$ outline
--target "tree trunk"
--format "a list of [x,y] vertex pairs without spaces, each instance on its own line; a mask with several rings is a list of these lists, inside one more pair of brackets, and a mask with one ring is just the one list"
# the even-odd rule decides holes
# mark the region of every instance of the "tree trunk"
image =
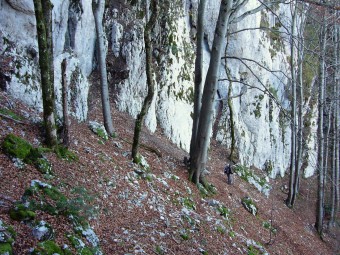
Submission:
[[[339,147],[340,141],[340,103],[337,99],[336,106],[335,121],[336,125],[335,132],[335,163],[336,161],[335,168],[335,214],[336,216],[339,212],[340,208],[340,197],[339,184],[340,176],[339,178],[340,170],[340,145]],[[339,100],[340,90],[340,48],[339,44],[340,36],[340,26],[336,24],[335,30],[336,28],[336,50],[337,54],[336,59],[336,90],[336,94]]]
[[104,122],[105,129],[110,136],[114,136],[114,130],[112,122],[110,106],[109,95],[107,76],[106,61],[106,56],[104,42],[104,34],[102,22],[104,13],[105,5],[105,0],[92,0],[92,8],[94,16],[95,23],[97,36],[97,46],[98,58],[100,73],[101,92],[102,106]]
[[319,77],[318,114],[318,129],[317,133],[318,137],[317,136],[318,146],[317,158],[318,176],[318,191],[317,202],[316,221],[315,225],[319,235],[322,236],[323,231],[324,209],[324,168],[323,170],[324,162],[324,138],[323,127],[324,101],[325,79],[325,61],[326,39],[326,21],[324,16],[322,25],[321,23],[320,36],[320,46],[319,69]]
[[229,25],[229,20],[232,10],[233,0],[222,0],[220,8],[219,15],[215,31],[215,34],[212,49],[210,62],[204,88],[202,99],[202,105],[199,120],[197,136],[191,161],[191,169],[190,180],[197,184],[200,182],[205,183],[201,175],[206,166],[208,151],[208,147],[210,143],[210,136],[213,120],[214,104],[219,74],[219,69],[221,62],[221,57],[228,27]]
[[204,35],[204,24],[205,12],[206,0],[200,0],[197,16],[197,26],[196,45],[196,49],[195,72],[195,78],[194,101],[194,105],[193,120],[192,133],[190,147],[190,158],[194,157],[193,156],[194,148],[197,138],[197,132],[199,119],[200,115],[202,95],[202,86],[203,88],[202,82],[203,60]]
[[[298,192],[299,192],[300,174],[302,156],[303,146],[303,127],[302,125],[304,120],[303,119],[304,94],[303,86],[303,70],[304,48],[304,37],[305,19],[302,19],[300,25],[298,41],[298,82],[298,99],[299,103],[298,118],[298,124],[297,145],[297,149],[295,169],[294,186],[293,191],[294,195],[292,201],[292,205],[294,206]],[[303,18],[303,9],[300,14]]]
[[58,142],[57,138],[57,134],[54,111],[55,105],[54,101],[53,56],[52,27],[51,19],[52,13],[52,3],[48,0],[43,1],[39,0],[34,0],[35,15],[36,19],[37,30],[39,51],[39,61],[41,76],[42,95],[43,105],[43,109],[44,123],[46,131],[46,144],[50,147],[56,146]]
[[67,62],[65,58],[62,62],[61,66],[62,74],[62,92],[63,112],[63,128],[62,133],[63,145],[68,148],[69,146],[69,124],[68,105],[68,85],[66,79],[66,74]]
[[[153,69],[152,65],[153,61],[152,56],[152,43],[151,39],[152,29],[157,21],[158,13],[158,0],[152,0],[151,3],[152,13],[150,19],[147,23],[144,32],[144,38],[146,57],[146,73],[148,89],[148,93],[143,103],[141,111],[138,115],[135,123],[134,136],[132,150],[132,157],[135,163],[137,162],[138,150],[140,138],[141,129],[144,121],[144,118],[148,111],[152,102],[154,95],[155,90],[155,86],[153,78]],[[147,14],[148,12],[149,5],[146,5]]]
[[339,107],[340,103],[339,102],[339,94],[340,92],[339,87],[340,83],[339,81],[340,77],[339,58],[340,51],[339,46],[339,26],[335,24],[334,27],[333,42],[334,40],[334,64],[335,68],[334,73],[334,85],[333,92],[335,96],[335,101],[333,111],[332,125],[333,127],[333,147],[332,152],[333,150],[332,163],[332,174],[331,197],[331,217],[329,225],[333,227],[336,225],[337,215],[339,211],[339,150],[339,113],[340,115]]
[[290,168],[289,191],[286,203],[288,207],[293,207],[293,202],[295,199],[294,186],[295,178],[295,174],[296,168],[295,170],[296,158],[296,81],[297,83],[296,77],[296,73],[294,60],[295,54],[295,39],[294,41],[295,36],[296,22],[297,11],[297,7],[295,6],[293,15],[292,19],[291,32],[291,56],[290,60],[291,70],[292,95],[291,104],[291,145]]

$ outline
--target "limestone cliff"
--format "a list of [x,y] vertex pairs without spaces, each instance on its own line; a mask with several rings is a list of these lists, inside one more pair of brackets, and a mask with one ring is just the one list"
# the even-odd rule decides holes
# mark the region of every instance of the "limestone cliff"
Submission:
[[[216,119],[214,134],[217,140],[230,147],[230,112],[227,101],[229,86],[232,86],[231,91],[237,153],[242,164],[251,165],[264,169],[266,165],[272,176],[279,173],[283,175],[289,164],[290,146],[290,132],[289,121],[285,116],[285,111],[289,109],[289,48],[286,36],[278,32],[290,27],[290,6],[274,6],[276,16],[269,11],[263,10],[231,25],[229,32],[226,54],[229,58],[221,60],[221,79],[229,78],[234,81],[221,80],[216,98]],[[161,1],[161,12],[153,37],[156,72],[154,76],[157,85],[156,94],[145,123],[152,132],[159,128],[174,142],[185,150],[189,149],[192,122],[195,43],[197,0]],[[113,89],[117,107],[135,117],[139,111],[146,93],[145,61],[143,39],[143,32],[145,21],[145,9],[136,1],[121,0],[108,2],[105,17],[109,82]],[[82,122],[87,118],[87,100],[90,83],[88,78],[96,67],[95,30],[91,1],[79,0],[53,0],[53,17],[55,80],[58,112],[61,112],[61,61],[66,58],[68,63],[67,78],[70,88],[69,95],[72,114]],[[35,19],[33,15],[33,3],[29,0],[0,0],[0,33],[1,37],[0,50],[2,55],[11,58],[13,73],[9,74],[10,79],[5,88],[13,95],[31,106],[41,110],[41,93],[39,85],[38,51],[36,37]],[[219,1],[210,1],[207,6],[207,15],[205,19],[205,41],[204,66],[207,70],[219,5]],[[239,13],[239,15],[258,6],[257,0],[249,0]]]

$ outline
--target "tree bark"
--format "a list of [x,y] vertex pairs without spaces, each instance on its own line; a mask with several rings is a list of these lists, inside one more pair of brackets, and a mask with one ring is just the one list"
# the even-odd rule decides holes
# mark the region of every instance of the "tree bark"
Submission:
[[96,28],[97,38],[98,59],[100,72],[101,94],[104,123],[105,128],[107,132],[110,136],[114,136],[114,130],[112,122],[111,112],[110,107],[109,94],[107,77],[106,60],[106,56],[104,42],[104,34],[102,22],[104,13],[105,5],[105,0],[92,0],[92,8],[94,16],[95,24]]
[[202,103],[198,126],[197,137],[195,144],[193,153],[192,153],[190,178],[196,185],[200,182],[205,183],[201,175],[207,163],[208,147],[210,143],[210,136],[213,120],[214,104],[219,74],[219,70],[221,63],[221,57],[228,27],[229,25],[229,18],[232,11],[233,0],[222,0],[216,27],[209,66],[202,97]]
[[190,145],[190,158],[193,157],[192,153],[194,152],[194,148],[197,138],[198,123],[199,121],[201,107],[202,93],[202,89],[203,87],[202,82],[203,60],[204,35],[204,23],[206,0],[200,0],[197,16],[197,26],[196,45],[196,49],[195,72],[195,78],[194,101],[194,105],[193,120],[192,133]]
[[69,146],[69,124],[68,105],[68,85],[66,79],[66,74],[67,62],[65,58],[62,62],[61,66],[62,74],[62,92],[63,112],[63,126],[62,133],[63,145],[68,148]]
[[[150,19],[147,23],[144,32],[144,38],[146,57],[146,73],[148,89],[148,93],[143,103],[141,111],[138,115],[135,123],[134,136],[132,150],[132,156],[133,160],[137,163],[138,150],[139,146],[140,136],[141,130],[144,120],[144,118],[148,111],[152,102],[154,96],[155,88],[155,84],[153,78],[153,69],[152,65],[153,61],[152,54],[152,40],[151,36],[152,30],[157,20],[158,14],[158,0],[152,0],[151,3],[152,13]],[[146,9],[149,9],[148,5],[146,5]]]
[[292,95],[291,104],[291,148],[290,165],[290,169],[289,190],[288,197],[286,203],[288,207],[293,207],[293,203],[295,195],[294,190],[295,175],[296,167],[295,169],[296,159],[296,81],[296,73],[294,60],[295,56],[295,43],[294,39],[295,37],[297,12],[297,8],[295,5],[292,19],[291,32],[291,42],[290,40],[291,54],[290,62],[291,70]]
[[324,208],[324,155],[324,137],[323,128],[324,120],[323,122],[324,106],[324,101],[325,79],[325,63],[326,37],[326,20],[324,16],[321,26],[319,38],[320,44],[319,70],[319,74],[318,105],[318,126],[317,137],[318,147],[317,158],[318,186],[316,220],[315,226],[319,235],[322,236],[323,232]]
[[34,4],[36,21],[38,39],[39,53],[39,63],[41,75],[42,96],[43,106],[43,111],[44,123],[46,131],[46,144],[50,147],[56,146],[58,142],[57,138],[57,134],[54,111],[55,107],[54,96],[54,86],[53,63],[53,53],[52,30],[52,25],[51,21],[52,13],[52,3],[48,0],[43,1],[41,0],[34,0]]

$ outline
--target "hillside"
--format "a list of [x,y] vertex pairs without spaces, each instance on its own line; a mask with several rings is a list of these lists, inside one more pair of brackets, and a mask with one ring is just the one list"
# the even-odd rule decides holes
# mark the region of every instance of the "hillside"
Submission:
[[[288,179],[279,177],[268,182],[273,187],[268,198],[251,185],[235,174],[235,185],[228,185],[223,171],[227,151],[214,140],[210,152],[208,180],[216,187],[218,193],[206,197],[201,195],[193,184],[187,181],[187,172],[182,161],[186,153],[168,140],[160,130],[152,134],[144,130],[142,138],[143,147],[140,151],[151,168],[147,171],[132,163],[129,156],[133,134],[133,119],[126,114],[117,111],[113,105],[113,119],[118,137],[104,141],[90,130],[87,122],[79,123],[72,121],[70,133],[71,137],[70,151],[76,155],[78,160],[67,161],[50,152],[44,154],[52,165],[52,175],[41,174],[34,166],[27,164],[21,169],[1,150],[0,155],[0,235],[5,232],[3,225],[12,226],[16,234],[13,246],[13,254],[26,254],[35,247],[34,254],[53,254],[41,252],[44,248],[32,233],[39,221],[47,222],[55,232],[44,239],[53,239],[62,249],[65,254],[267,254],[339,254],[339,238],[333,233],[327,232],[322,242],[313,228],[314,221],[315,183],[313,178],[302,180],[302,189],[296,207],[292,210],[283,205],[286,195],[281,189]],[[35,220],[17,221],[10,218],[9,212],[32,184],[32,180],[39,180],[40,185],[47,183],[54,187],[69,199],[68,208],[75,206],[73,212],[88,220],[93,232],[89,235],[84,231],[76,231],[75,222],[69,214],[58,213],[50,213],[45,210],[35,210]],[[42,144],[41,125],[35,120],[41,120],[41,116],[12,98],[4,92],[0,92],[0,142],[2,143],[7,135],[12,133],[25,139],[36,147]],[[89,104],[89,120],[102,122],[98,95],[92,92]],[[258,206],[258,214],[254,216],[243,208],[240,200],[246,196],[251,198]],[[31,199],[57,207],[58,203],[45,193],[35,192]],[[10,112],[23,117],[19,122],[3,116]]]

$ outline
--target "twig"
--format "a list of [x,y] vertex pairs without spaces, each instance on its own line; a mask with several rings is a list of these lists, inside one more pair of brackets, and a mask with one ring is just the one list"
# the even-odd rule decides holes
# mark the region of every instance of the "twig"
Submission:
[[17,120],[7,115],[5,115],[1,113],[0,112],[0,117],[2,117],[13,121],[17,123],[27,125],[28,123]]

